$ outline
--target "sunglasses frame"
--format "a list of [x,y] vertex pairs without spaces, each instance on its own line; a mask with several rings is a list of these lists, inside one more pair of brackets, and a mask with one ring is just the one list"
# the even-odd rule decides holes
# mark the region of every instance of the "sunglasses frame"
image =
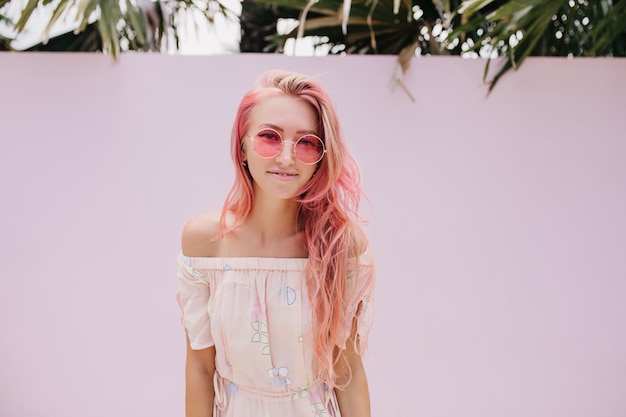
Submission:
[[[272,128],[260,128],[254,135],[246,134],[246,136],[250,139],[252,143],[252,147],[256,155],[264,159],[271,159],[276,157],[282,152],[285,142],[293,144],[292,151],[293,157],[299,162],[306,165],[314,165],[320,162],[324,157],[327,151],[325,145],[324,141],[318,136],[314,134],[305,134],[301,136],[295,141],[285,140],[281,134],[276,130]],[[299,141],[308,136],[312,136],[316,138],[320,141],[322,148],[322,152],[318,160],[314,162],[304,162],[297,156],[296,151],[296,146]],[[255,147],[255,138],[261,131],[270,131],[276,134],[281,140],[281,147],[275,155],[266,157],[259,154]]]

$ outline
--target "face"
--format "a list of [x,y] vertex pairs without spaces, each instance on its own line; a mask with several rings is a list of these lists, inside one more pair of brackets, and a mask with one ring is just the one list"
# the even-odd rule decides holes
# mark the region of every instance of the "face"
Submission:
[[[316,113],[309,104],[297,98],[282,95],[269,97],[261,100],[252,110],[249,126],[243,138],[243,160],[247,162],[250,173],[252,177],[255,194],[264,193],[275,198],[284,199],[291,199],[299,195],[299,192],[312,177],[318,164],[307,164],[298,159],[294,153],[295,142],[302,137],[309,134],[318,135]],[[277,132],[283,140],[282,148],[275,157],[264,158],[255,151],[253,140],[257,132],[262,130],[267,140],[281,140],[272,132]],[[310,146],[310,141],[305,142],[301,141],[299,147]]]

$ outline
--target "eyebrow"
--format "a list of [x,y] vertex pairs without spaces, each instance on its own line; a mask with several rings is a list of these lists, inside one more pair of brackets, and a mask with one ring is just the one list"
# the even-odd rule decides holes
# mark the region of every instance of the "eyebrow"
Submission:
[[[271,123],[261,123],[260,125],[259,123],[259,128],[266,127],[272,128],[280,133],[284,133],[284,129],[278,126]],[[318,135],[316,131],[314,130],[297,130],[296,133],[299,134],[312,134],[317,136]]]

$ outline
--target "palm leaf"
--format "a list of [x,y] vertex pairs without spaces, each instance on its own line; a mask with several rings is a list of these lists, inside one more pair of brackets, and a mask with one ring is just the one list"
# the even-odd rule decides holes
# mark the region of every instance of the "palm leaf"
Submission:
[[[40,7],[55,6],[46,24],[43,37],[43,43],[45,44],[53,27],[65,16],[75,16],[75,22],[76,28],[74,32],[77,36],[95,21],[98,37],[103,51],[117,58],[122,49],[146,50],[155,45],[148,45],[147,27],[146,18],[135,0],[28,0],[21,12],[19,18],[14,27],[19,36],[33,16],[33,11]],[[167,5],[173,8],[174,15],[181,13],[195,13],[200,12],[206,19],[207,24],[212,24],[215,13],[221,13],[230,18],[231,11],[217,0],[200,1],[194,0],[176,0]],[[178,19],[168,19],[164,21],[167,14],[161,8],[159,3],[149,2],[155,9],[158,16],[161,20],[160,24],[149,27],[152,32],[151,39],[159,40],[166,29],[172,29],[174,39],[178,39]],[[0,0],[0,5],[6,5],[11,0]],[[154,49],[158,50],[160,46],[156,45]],[[39,46],[33,48],[39,50]]]
[[15,24],[14,28],[18,34],[23,31],[33,12],[36,8],[38,4],[38,0],[28,0],[28,1],[23,10],[18,20]]
[[130,0],[126,0],[126,6],[129,25],[132,29],[137,38],[138,43],[142,45],[146,45],[147,44],[145,35],[146,31],[145,19],[141,12]]
[[[595,26],[591,24],[592,30],[585,32],[581,21],[585,20],[595,22],[598,14],[598,2],[588,1],[548,0],[517,0],[498,3],[494,0],[471,0],[464,3],[454,11],[450,20],[462,16],[466,19],[466,23],[456,26],[449,34],[444,43],[449,44],[472,33],[483,32],[467,50],[477,52],[487,47],[506,58],[504,65],[497,71],[490,83],[489,92],[493,89],[500,78],[509,70],[519,68],[528,56],[549,54],[564,55],[576,55],[592,54],[601,51],[606,54],[614,52],[616,40],[625,40],[626,24],[626,1],[615,2],[615,6],[610,2],[603,2],[606,18],[600,18]],[[487,61],[484,76],[485,81],[489,70],[491,55]],[[587,44],[590,36],[595,36],[592,49]]]
[[[589,55],[593,56],[602,55],[614,55],[618,52],[617,55],[624,56],[626,47],[626,1],[623,0],[615,3],[604,15],[602,19],[585,35],[585,41],[593,44],[589,50]],[[614,43],[621,38],[619,45]],[[614,51],[614,47],[619,51]]]
[[297,29],[281,37],[279,42],[283,45],[288,38],[299,38],[305,36],[317,36],[327,40],[321,42],[330,46],[343,46],[346,52],[397,54],[406,46],[414,43],[419,36],[419,31],[423,24],[412,19],[412,14],[407,7],[411,5],[407,2],[400,2],[398,15],[394,14],[394,0],[350,0],[348,13],[348,4],[342,0],[307,1],[303,0],[258,0],[258,2],[287,8],[302,9]]
[[68,9],[68,5],[69,1],[67,0],[60,0],[57,6],[53,12],[44,30],[43,38],[44,38],[43,42],[46,43],[48,39],[50,31],[60,18],[60,17],[64,15]]
[[99,5],[100,11],[100,19],[98,19],[98,25],[102,38],[105,51],[111,53],[115,59],[120,51],[120,40],[118,35],[117,26],[122,17],[119,2],[113,1],[101,0]]

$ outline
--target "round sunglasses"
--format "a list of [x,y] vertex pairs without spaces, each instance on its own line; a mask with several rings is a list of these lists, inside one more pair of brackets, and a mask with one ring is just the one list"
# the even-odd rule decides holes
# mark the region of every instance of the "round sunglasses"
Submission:
[[277,156],[283,148],[285,142],[293,144],[293,153],[296,159],[304,164],[311,165],[318,163],[323,157],[326,151],[324,143],[318,136],[311,134],[306,134],[295,141],[287,141],[283,139],[280,133],[273,129],[269,128],[263,128],[253,136],[248,135],[252,142],[254,151],[262,158],[270,159]]

